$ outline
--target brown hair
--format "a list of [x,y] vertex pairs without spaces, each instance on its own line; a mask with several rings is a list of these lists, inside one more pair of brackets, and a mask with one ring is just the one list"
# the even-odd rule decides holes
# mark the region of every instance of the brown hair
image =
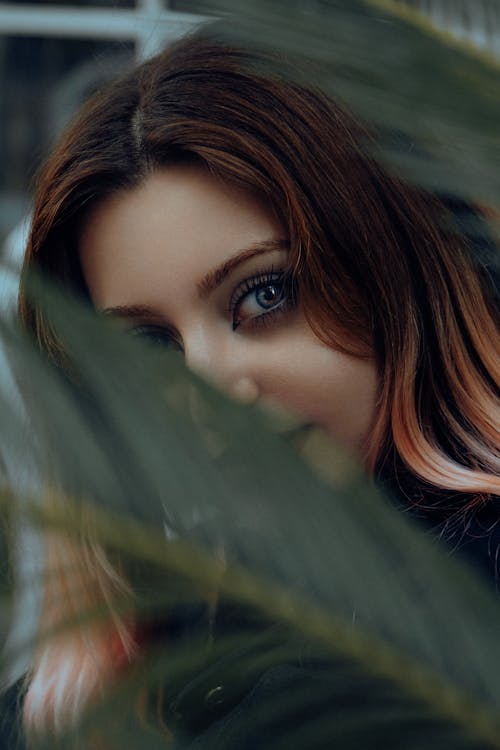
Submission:
[[[42,171],[38,184],[32,228],[24,268],[36,265],[80,293],[86,294],[77,254],[78,232],[87,210],[112,192],[137,186],[152,170],[181,159],[196,159],[224,179],[257,192],[272,203],[291,239],[291,261],[301,302],[313,330],[326,344],[363,357],[375,352],[379,374],[379,401],[366,465],[377,475],[406,477],[405,491],[415,497],[429,490],[463,492],[464,506],[483,500],[500,490],[498,436],[498,329],[492,285],[468,241],[450,228],[453,219],[440,199],[397,180],[368,155],[371,136],[342,107],[323,94],[269,68],[265,60],[251,53],[199,35],[183,40],[122,78],[90,101],[70,127]],[[36,336],[40,346],[59,362],[62,352],[43,311],[29,301],[22,284],[19,307],[22,321]]]

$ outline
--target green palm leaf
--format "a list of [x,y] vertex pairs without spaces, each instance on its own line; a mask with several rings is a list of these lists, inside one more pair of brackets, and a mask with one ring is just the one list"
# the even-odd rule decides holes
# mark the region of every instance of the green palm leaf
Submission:
[[[177,748],[196,750],[260,747],[355,748],[460,748],[500,747],[499,606],[484,584],[398,514],[332,444],[321,447],[329,465],[318,467],[336,478],[330,485],[304,463],[270,418],[233,403],[188,372],[176,357],[161,357],[95,322],[95,318],[42,283],[33,292],[48,311],[74,367],[77,383],[59,373],[7,320],[0,326],[28,406],[32,428],[30,449],[45,481],[67,499],[53,510],[14,491],[3,494],[1,509],[45,528],[63,528],[79,537],[84,519],[91,515],[94,535],[124,568],[138,593],[134,599],[118,593],[115,606],[145,625],[170,617],[182,607],[204,607],[207,590],[219,590],[217,638],[208,643],[202,631],[164,643],[160,641],[60,745],[73,748],[97,728],[109,739],[106,747],[156,749],[166,744],[165,736],[135,719],[136,694],[168,692],[161,708],[166,723],[177,728]],[[206,12],[237,14],[240,23],[221,21],[213,31],[235,40],[242,39],[298,57],[297,77],[322,85],[380,131],[378,156],[419,184],[474,200],[499,200],[498,62],[440,35],[403,4],[378,0],[310,3],[221,1],[200,4]],[[193,742],[183,735],[183,716],[195,714],[219,681],[233,686],[241,711],[231,725]],[[0,394],[0,421],[8,427],[18,455],[29,454],[25,425],[6,392]],[[262,683],[270,698],[265,705],[254,702],[249,686]],[[3,575],[2,608],[6,627],[11,586]],[[85,622],[108,617],[104,607],[82,613]],[[10,530],[0,540],[6,550]],[[221,570],[221,549],[228,561]]]
[[[497,746],[500,691],[498,680],[500,611],[496,602],[470,572],[460,568],[395,512],[358,473],[346,471],[335,487],[325,485],[301,462],[283,439],[273,434],[266,419],[232,403],[184,370],[179,360],[156,356],[116,332],[102,329],[89,314],[69,306],[56,295],[42,295],[64,347],[78,367],[78,388],[65,380],[9,327],[2,326],[21,373],[37,373],[37,389],[43,387],[44,398],[31,402],[40,443],[44,424],[52,427],[50,472],[74,497],[97,502],[100,508],[93,513],[97,537],[124,563],[138,584],[137,616],[147,622],[173,611],[180,603],[201,601],[204,591],[219,587],[222,611],[233,602],[259,615],[248,630],[229,626],[210,653],[211,660],[248,650],[250,642],[281,622],[278,647],[289,644],[285,665],[299,652],[312,662],[320,659],[329,665],[327,685],[318,685],[328,698],[327,706],[345,703],[345,693],[365,697],[339,714],[326,709],[312,719],[307,711],[297,730],[306,742],[358,742],[369,732],[403,748],[416,724],[420,739],[410,746],[453,741],[453,747]],[[136,694],[138,685],[183,682],[197,664],[206,665],[207,643],[194,640],[163,648],[120,689],[123,700]],[[310,695],[300,679],[288,699],[278,693],[265,708],[249,706],[242,725],[233,730],[245,736],[280,717],[295,715]],[[34,510],[38,523],[67,527],[78,534],[85,507],[68,501],[62,515]],[[283,669],[271,642],[262,654],[263,665]],[[164,522],[178,534],[178,541],[165,542]],[[218,551],[224,546],[229,562],[223,576]],[[285,721],[281,721],[282,742],[291,741]],[[235,659],[232,674],[240,672],[245,659]],[[192,418],[193,395],[197,401],[197,416]],[[113,725],[113,739],[119,734],[120,723]]]
[[328,0],[314,3],[256,0],[208,0],[200,3],[200,10],[228,18],[220,24],[219,33],[231,40],[242,40],[269,50],[289,53],[303,61],[296,74],[322,86],[365,120],[381,128],[387,137],[380,144],[380,154],[401,173],[428,188],[448,194],[459,195],[470,200],[498,202],[500,147],[498,124],[500,117],[500,98],[498,94],[499,59],[435,27],[425,15],[404,3],[387,0]]

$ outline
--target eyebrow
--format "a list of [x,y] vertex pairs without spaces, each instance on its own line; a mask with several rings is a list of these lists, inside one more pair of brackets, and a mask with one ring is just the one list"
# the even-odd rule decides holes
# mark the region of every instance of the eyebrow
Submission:
[[[290,250],[290,243],[286,240],[280,240],[268,240],[256,243],[245,249],[241,250],[212,270],[208,272],[196,286],[200,298],[205,299],[222,284],[226,277],[242,264],[256,256],[275,251]],[[105,309],[100,312],[105,315],[112,315],[126,318],[157,319],[162,318],[156,312],[147,306],[139,305],[124,305]]]
[[141,305],[124,305],[104,309],[100,311],[102,315],[136,319],[134,318],[149,319],[155,319],[160,320],[161,316],[149,307]]
[[278,251],[289,250],[290,246],[289,242],[285,240],[267,240],[254,244],[246,249],[240,251],[214,269],[208,272],[202,280],[197,285],[198,293],[200,298],[204,299],[220,286],[226,277],[236,269],[240,265],[252,258],[256,256],[274,251]]

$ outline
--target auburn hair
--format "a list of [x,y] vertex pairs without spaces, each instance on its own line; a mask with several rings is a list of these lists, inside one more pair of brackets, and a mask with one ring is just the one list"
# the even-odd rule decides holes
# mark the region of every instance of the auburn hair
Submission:
[[[220,42],[205,32],[183,39],[94,96],[75,119],[40,172],[24,269],[35,266],[78,293],[88,297],[78,260],[78,237],[87,212],[110,194],[137,186],[154,170],[182,160],[197,161],[223,179],[263,196],[274,208],[291,242],[290,264],[301,303],[312,329],[327,345],[360,357],[375,356],[379,375],[378,401],[366,464],[372,474],[398,483],[414,499],[460,493],[464,510],[500,492],[498,380],[499,336],[493,285],[470,240],[459,231],[450,203],[398,179],[371,157],[374,136],[325,93],[298,82],[255,53]],[[82,634],[44,645],[36,658],[25,705],[25,724],[30,728],[56,727],[75,714],[113,670],[107,654],[100,666],[88,652],[107,653],[105,639],[119,638],[121,659],[134,653],[130,631],[114,617],[107,631],[93,632],[94,647]],[[28,297],[23,273],[19,302],[20,319],[52,359],[62,364],[63,354],[56,335],[42,309]],[[96,549],[83,555],[77,549],[72,555],[78,557],[89,591],[105,600],[116,575]],[[49,545],[47,568],[63,572],[68,540]],[[48,589],[42,624],[54,618]],[[74,674],[84,675],[75,683]]]

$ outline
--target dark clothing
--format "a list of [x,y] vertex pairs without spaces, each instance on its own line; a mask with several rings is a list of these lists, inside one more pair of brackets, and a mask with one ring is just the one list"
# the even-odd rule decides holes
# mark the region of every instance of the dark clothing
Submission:
[[19,700],[20,687],[17,683],[8,690],[0,695],[0,750],[23,750],[24,744],[21,739]]

